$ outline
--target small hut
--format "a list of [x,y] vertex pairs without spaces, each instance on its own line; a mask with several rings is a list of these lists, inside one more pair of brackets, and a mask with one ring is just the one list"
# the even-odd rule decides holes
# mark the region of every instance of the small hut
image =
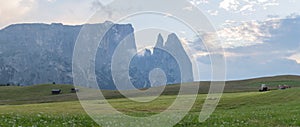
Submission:
[[270,90],[266,84],[262,84],[260,89],[259,90],[260,92],[269,91]]
[[78,88],[71,88],[71,93],[75,93],[80,91],[79,90]]
[[53,95],[57,94],[61,94],[62,90],[61,92],[61,89],[52,89],[52,93]]

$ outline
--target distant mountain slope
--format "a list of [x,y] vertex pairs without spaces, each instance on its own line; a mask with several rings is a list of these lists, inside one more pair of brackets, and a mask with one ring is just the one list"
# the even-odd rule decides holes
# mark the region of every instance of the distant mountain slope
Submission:
[[[58,84],[73,84],[72,67],[72,59],[74,47],[77,37],[83,27],[87,27],[91,29],[85,34],[85,38],[89,38],[94,39],[92,34],[97,33],[100,28],[101,31],[108,29],[100,43],[97,52],[95,61],[90,61],[95,63],[95,70],[97,81],[101,89],[115,89],[114,81],[111,75],[111,67],[112,57],[117,47],[125,38],[131,41],[124,50],[131,50],[136,52],[136,48],[134,36],[134,29],[131,24],[113,24],[111,21],[99,24],[91,24],[71,26],[65,25],[59,23],[47,24],[19,24],[11,25],[1,30],[0,31],[0,84],[13,84],[28,85],[50,83],[55,82]],[[193,82],[193,75],[187,74],[183,78],[179,78],[181,72],[177,71],[175,72],[172,70],[178,70],[178,66],[168,66],[179,64],[172,60],[172,56],[165,57],[160,53],[155,53],[155,60],[148,60],[152,67],[159,65],[166,69],[167,84],[172,84],[177,83],[182,80],[186,82]],[[131,71],[131,79],[136,82],[134,83],[135,87],[140,88],[150,87],[149,79],[144,77],[148,77],[148,72],[141,72],[144,66],[139,61],[131,65],[131,68],[136,68],[140,73]],[[180,53],[180,57],[188,64],[191,64],[179,40],[175,34],[171,34],[167,40],[164,49]],[[186,69],[187,72],[192,72],[191,68]],[[164,61],[157,62],[157,59],[164,59]],[[125,65],[121,60],[120,66]],[[128,75],[124,75],[123,78],[128,78]],[[143,78],[143,82],[139,80]],[[88,51],[90,49],[84,49]],[[191,67],[191,65],[186,66]]]
[[64,26],[61,24],[15,24],[17,25],[12,25],[0,30],[0,55],[0,83],[3,84],[9,83],[29,85],[34,84],[56,82],[64,84],[65,83],[71,83],[71,68],[70,64],[74,43],[81,27],[82,26]]

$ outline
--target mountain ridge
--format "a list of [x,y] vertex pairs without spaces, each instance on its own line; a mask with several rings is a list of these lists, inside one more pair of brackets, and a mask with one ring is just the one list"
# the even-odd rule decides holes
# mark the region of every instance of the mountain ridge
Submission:
[[[109,28],[103,37],[103,39],[99,45],[95,62],[97,66],[96,67],[97,81],[101,89],[115,89],[110,69],[112,56],[118,46],[124,38],[128,38],[133,44],[125,48],[137,50],[136,49],[134,34],[134,27],[130,24],[114,24],[108,21],[107,22],[94,24],[72,25],[64,25],[61,23],[54,23],[48,24],[40,23],[36,23],[14,24],[6,27],[0,30],[0,44],[2,45],[0,48],[0,83],[3,84],[10,83],[26,85],[49,83],[55,82],[59,84],[72,84],[72,56],[75,44],[76,41],[83,27],[87,27],[90,28],[88,32],[97,32],[97,28]],[[181,50],[181,54],[186,54],[183,48],[177,44],[177,50]],[[173,37],[172,41],[182,44],[179,39]],[[179,83],[179,80],[174,80],[167,82],[170,84]],[[161,65],[166,66],[170,63],[165,59],[165,63],[161,63]],[[136,84],[139,88],[146,85]],[[193,81],[186,78],[182,78],[186,81]],[[145,78],[149,75],[142,73]],[[172,46],[168,46],[172,48],[166,50],[174,50]],[[133,66],[139,66],[138,63]],[[167,71],[173,68],[169,68],[165,71]],[[91,35],[87,34],[87,38]],[[162,43],[164,39],[161,37]],[[168,58],[172,58],[171,54]],[[173,36],[177,36],[174,33]],[[170,77],[171,75],[166,75]]]

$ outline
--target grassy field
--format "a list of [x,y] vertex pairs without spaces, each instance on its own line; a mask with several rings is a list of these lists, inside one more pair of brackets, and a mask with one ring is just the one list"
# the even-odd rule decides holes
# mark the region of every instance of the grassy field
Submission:
[[[293,89],[281,90],[276,90],[264,93],[256,92],[230,93],[224,94],[216,110],[206,122],[202,123],[198,123],[198,117],[205,95],[203,94],[199,95],[194,106],[188,115],[179,123],[175,126],[251,126],[255,127],[260,126],[300,126],[300,88],[291,88]],[[98,126],[84,111],[78,101],[72,101],[68,102],[64,102],[18,105],[6,105],[0,106],[0,126],[79,126]],[[139,103],[141,104],[133,103],[126,99],[110,99],[109,102],[118,110],[133,116],[145,116],[160,112],[170,105],[176,96],[172,95],[164,95],[151,103]]]
[[[69,101],[73,101],[77,100],[77,98],[76,94],[70,92],[70,89],[74,86],[70,85],[36,85],[32,86],[23,86],[25,87],[17,86],[1,86],[0,89],[0,105],[11,104],[25,104],[38,103],[57,102]],[[62,90],[62,94],[58,95],[51,95],[51,90],[54,89],[60,89]]]
[[[0,105],[8,105],[23,104],[42,103],[57,102],[74,101],[78,100],[76,94],[69,91],[75,86],[69,85],[55,85],[49,84],[47,85],[42,85],[26,86],[22,87],[18,86],[0,86]],[[277,86],[285,84],[294,87],[300,87],[300,76],[284,75],[286,76],[281,76],[269,77],[259,78],[244,80],[230,81],[226,82],[224,93],[241,92],[256,92],[260,88],[261,84],[266,84],[272,89],[277,89]],[[210,82],[202,82],[198,82],[182,84],[188,87],[195,85],[199,85],[199,94],[207,94],[210,86]],[[177,95],[181,85],[176,84],[174,85],[168,85],[163,92],[162,95]],[[106,90],[102,90],[103,95],[108,99],[123,98],[123,97],[118,91]],[[62,89],[62,94],[58,95],[51,95],[51,89]]]
[[[297,87],[299,82],[298,79],[291,79],[291,77],[285,77],[281,77],[276,79],[272,78],[263,78],[248,80],[229,82],[226,93],[222,97],[218,107],[208,120],[203,123],[198,122],[199,113],[206,95],[207,94],[199,94],[197,100],[189,114],[180,122],[176,126],[180,127],[183,126],[241,126],[251,126],[255,127],[260,126],[277,126],[281,127],[296,126],[300,126],[300,88]],[[70,126],[98,126],[85,112],[76,98],[76,94],[68,92],[72,86],[66,85],[36,85],[38,86],[22,87],[0,87],[0,101],[2,105],[0,107],[0,127],[23,126],[57,126],[61,127]],[[110,104],[115,108],[126,114],[134,116],[149,116],[160,112],[164,110],[173,102],[177,95],[172,95],[173,92],[168,91],[154,101],[149,103],[139,103],[133,102],[125,98],[119,98],[115,92],[114,95],[109,95],[109,91],[105,91],[108,96],[115,99],[108,99]],[[275,87],[279,84],[288,84],[294,86],[290,89],[284,90],[272,90],[268,92],[256,92],[258,87],[262,82]],[[50,90],[54,87],[63,89],[63,94],[59,95],[51,95]],[[168,87],[171,91],[170,87],[176,87],[176,84]],[[228,88],[237,89],[231,91]],[[25,93],[24,89],[30,91]],[[245,86],[239,89],[240,85]]]

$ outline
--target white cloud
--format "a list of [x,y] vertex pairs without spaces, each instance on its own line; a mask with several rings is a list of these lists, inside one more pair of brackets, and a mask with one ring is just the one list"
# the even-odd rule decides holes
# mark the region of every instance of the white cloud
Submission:
[[[227,20],[223,29],[219,29],[217,33],[223,33],[220,35],[222,42],[221,43],[217,41],[216,33],[209,33],[203,34],[203,41],[206,41],[206,44],[209,43],[214,46],[221,46],[225,47],[224,52],[221,51],[216,53],[226,56],[227,73],[228,79],[236,79],[252,77],[256,77],[264,75],[289,74],[299,74],[300,64],[300,55],[299,51],[300,47],[300,37],[295,34],[300,32],[300,18],[299,16],[295,18],[279,19],[272,18],[271,20],[259,21],[237,22],[238,21]],[[210,55],[214,54],[207,51],[202,47],[198,45],[201,43],[193,43],[192,47],[197,47],[193,55],[201,65],[203,67],[207,67],[204,65],[210,65]]]
[[14,21],[18,19],[22,18],[22,16],[26,15],[34,6],[36,1],[34,0],[0,0],[0,15],[1,19],[0,21],[0,25],[2,24],[6,24]]
[[21,16],[25,14],[32,9],[33,6],[35,1],[33,0],[8,0],[10,1],[4,0],[0,0],[0,16],[2,21],[5,20],[16,18],[16,17]]
[[174,16],[170,13],[166,13],[165,12],[164,17],[171,17]]
[[186,6],[188,7],[184,7],[183,10],[190,11],[194,10],[193,9],[193,6]]
[[46,0],[51,3],[57,1],[55,0]]
[[[247,14],[251,14],[251,13],[252,12],[257,10],[259,8],[265,9],[265,10],[270,6],[278,6],[279,4],[277,0],[224,0],[219,3],[219,8],[226,9],[224,10],[236,13],[241,13],[241,11],[244,15]],[[245,12],[250,12],[250,13],[248,13]]]
[[193,10],[195,6],[197,6],[201,4],[208,4],[209,3],[208,0],[189,0],[189,1],[192,5],[182,8],[184,9],[182,10],[191,11]]
[[271,3],[267,3],[263,4],[263,9],[265,9],[265,10],[270,6],[278,6],[280,4],[276,2],[269,2]]
[[[215,33],[207,33],[203,34],[204,41],[207,43],[211,44],[211,46],[218,46],[224,48],[232,48],[249,46],[258,44],[262,44],[264,40],[263,39],[271,36],[269,32],[269,29],[275,29],[279,27],[279,20],[269,20],[267,21],[261,21],[263,22],[253,21],[238,22],[232,21],[227,21],[226,25]],[[218,39],[222,40],[222,42],[221,43]]]
[[288,57],[287,59],[293,60],[297,62],[299,65],[300,63],[300,53],[296,53],[298,54],[294,54]]
[[202,56],[207,56],[211,53],[208,52],[200,51],[193,53],[193,57],[195,58],[204,57]]
[[199,5],[200,4],[205,4],[209,3],[208,0],[190,0],[190,3],[194,5],[195,6]]
[[240,4],[238,0],[224,0],[220,3],[219,7],[224,9],[228,11],[231,10],[232,10],[236,11],[238,8]]
[[241,11],[241,12],[246,10],[253,11],[254,11],[253,6],[254,5],[249,4],[248,5],[244,5],[239,11]]
[[207,11],[210,15],[215,16],[216,16],[220,13],[219,12],[218,10],[209,10]]

